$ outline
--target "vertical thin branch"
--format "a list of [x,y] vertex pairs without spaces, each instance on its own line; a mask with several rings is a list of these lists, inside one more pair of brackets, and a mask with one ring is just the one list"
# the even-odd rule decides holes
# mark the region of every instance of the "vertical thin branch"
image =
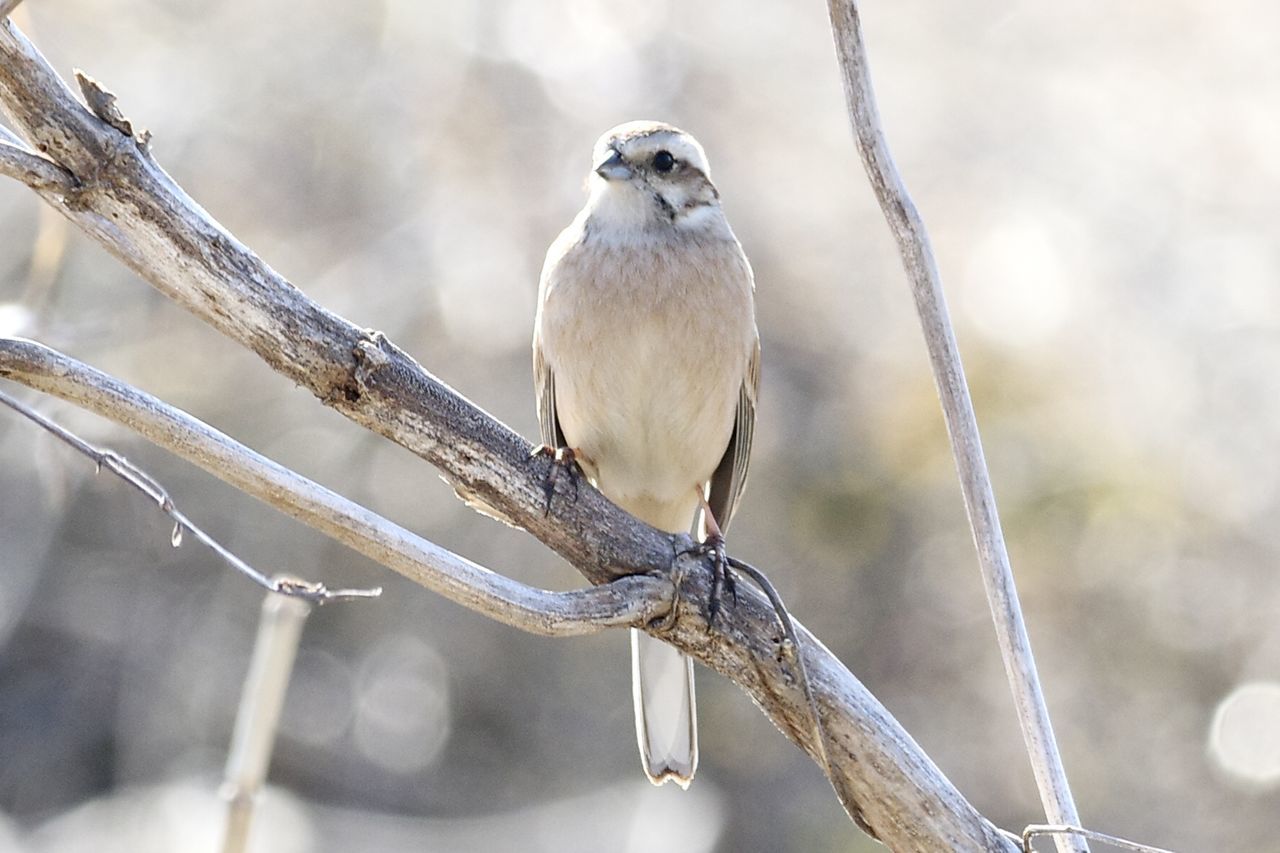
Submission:
[[[863,164],[899,248],[912,287],[944,413],[1000,648],[1041,799],[1050,823],[1075,826],[1080,824],[1051,726],[1018,599],[973,408],[931,244],[922,221],[894,163],[883,134],[874,98],[855,0],[827,0],[850,118]],[[1055,840],[1061,853],[1089,850],[1084,841],[1076,836],[1058,835]]]
[[268,593],[263,602],[257,637],[249,670],[246,676],[226,767],[222,795],[228,801],[228,813],[222,853],[244,853],[247,847],[254,806],[266,777],[284,699],[304,624],[313,607],[305,601],[276,593]]

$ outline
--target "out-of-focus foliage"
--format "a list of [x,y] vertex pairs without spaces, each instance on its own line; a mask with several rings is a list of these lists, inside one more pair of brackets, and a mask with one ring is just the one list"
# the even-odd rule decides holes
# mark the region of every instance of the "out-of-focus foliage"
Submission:
[[[542,251],[578,208],[592,140],[620,120],[660,117],[686,127],[706,145],[731,219],[756,267],[765,370],[752,481],[732,534],[732,550],[769,571],[797,615],[862,677],[977,807],[1009,829],[1038,819],[1036,797],[999,662],[936,402],[903,275],[850,143],[823,4],[715,0],[304,3],[50,0],[25,6],[30,33],[64,75],[80,66],[118,93],[125,113],[154,132],[156,157],[211,213],[314,298],[359,324],[383,330],[445,380],[529,437],[536,435],[527,349]],[[1106,2],[866,4],[864,21],[889,140],[935,238],[1057,732],[1085,821],[1099,829],[1190,851],[1273,849],[1280,834],[1280,525],[1280,12],[1262,0]],[[47,400],[41,407],[89,438],[119,449],[163,481],[188,513],[256,566],[348,585],[385,584],[382,601],[323,608],[310,619],[260,825],[262,850],[642,850],[801,851],[867,850],[817,771],[727,682],[700,677],[703,765],[693,791],[649,789],[634,752],[624,632],[573,641],[534,639],[475,616],[335,546],[109,424]],[[261,593],[192,543],[172,550],[165,520],[131,492],[12,415],[0,419],[0,850],[211,850],[219,814],[215,793]],[[275,458],[471,558],[532,583],[564,589],[581,580],[535,541],[466,510],[428,467],[327,410],[162,298],[76,233],[59,260],[32,193],[0,185],[0,316],[7,332],[40,338],[183,407]]]

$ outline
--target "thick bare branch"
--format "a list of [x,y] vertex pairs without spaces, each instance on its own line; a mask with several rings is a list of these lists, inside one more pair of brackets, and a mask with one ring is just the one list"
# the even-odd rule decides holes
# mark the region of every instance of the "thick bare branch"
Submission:
[[553,513],[544,515],[542,485],[551,461],[530,455],[529,443],[467,402],[379,334],[360,329],[314,303],[228,233],[184,193],[133,138],[87,110],[11,22],[0,22],[0,104],[18,130],[80,179],[82,187],[58,209],[159,290],[231,338],[257,353],[267,364],[358,423],[393,440],[440,468],[462,494],[487,506],[537,536],[576,565],[591,566],[589,578],[598,583],[630,572],[668,570],[672,551],[671,537],[631,520],[593,490],[583,489],[578,502],[557,501]]
[[[897,243],[912,287],[951,442],[997,636],[1038,788],[1050,823],[1080,825],[1050,721],[1022,615],[976,420],[929,236],[889,151],[879,119],[855,0],[829,0],[829,10],[850,118],[867,175]],[[1063,835],[1054,837],[1062,853],[1089,849],[1080,837]]]
[[[85,186],[58,209],[160,290],[355,421],[399,443],[440,468],[465,497],[489,507],[552,547],[595,584],[630,574],[677,571],[683,577],[674,625],[667,632],[648,628],[744,688],[781,731],[813,756],[820,755],[805,696],[782,645],[772,606],[748,588],[709,626],[704,607],[712,575],[704,559],[680,553],[693,543],[688,536],[666,535],[628,516],[588,486],[558,495],[547,514],[542,488],[551,461],[530,454],[530,444],[455,393],[378,334],[362,331],[310,301],[220,227],[164,173],[139,141],[83,107],[27,41],[8,24],[0,23],[0,103],[20,130]],[[968,804],[899,725],[834,656],[797,623],[797,632],[830,743],[829,763],[839,789],[854,792],[859,820],[895,851],[1017,850],[1017,842],[990,824]]]
[[[555,594],[534,590],[489,571],[432,544],[253,452],[199,421],[107,375],[32,341],[0,338],[0,376],[59,397],[126,426],[234,486],[435,591],[499,621],[536,633],[563,635],[588,632],[606,626],[640,624],[663,616],[670,604],[671,582],[655,576],[627,576],[593,589]],[[887,844],[899,832],[930,839],[945,838],[959,850],[1011,850],[1006,838],[972,811],[900,727],[831,654],[797,624],[811,680],[829,736],[827,763],[862,804],[862,817]],[[673,638],[681,647],[701,649],[705,661],[747,689],[783,732],[820,760],[821,744],[812,739],[807,700],[782,653],[772,605],[749,590],[740,588],[738,603],[716,621],[723,634],[711,632],[700,605],[708,591],[709,578],[689,578]],[[921,826],[917,808],[940,809],[930,825]],[[698,570],[691,557],[683,556],[682,569]],[[932,849],[928,844],[893,849]]]

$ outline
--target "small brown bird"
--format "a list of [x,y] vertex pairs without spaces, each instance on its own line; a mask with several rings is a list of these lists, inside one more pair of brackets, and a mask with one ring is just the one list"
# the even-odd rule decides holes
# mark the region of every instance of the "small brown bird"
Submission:
[[[755,322],[753,272],[723,213],[702,147],[689,135],[665,123],[638,120],[609,130],[596,144],[586,206],[550,246],[542,273],[533,344],[534,377],[543,445],[570,449],[589,477],[608,498],[647,523],[670,533],[694,531],[701,539],[728,527],[745,483],[755,417],[759,372],[759,337]],[[692,661],[673,647],[633,629],[632,666],[637,735],[646,774],[655,785],[671,779],[686,788],[694,775],[698,757]]]

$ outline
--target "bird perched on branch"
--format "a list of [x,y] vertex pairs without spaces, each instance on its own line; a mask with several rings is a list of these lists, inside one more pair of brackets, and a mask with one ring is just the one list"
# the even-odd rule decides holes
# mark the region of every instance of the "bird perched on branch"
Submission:
[[[752,269],[724,215],[702,147],[693,137],[667,124],[642,120],[612,128],[595,145],[586,206],[550,246],[543,269],[533,343],[534,377],[543,447],[571,451],[574,459],[608,498],[645,522],[666,532],[693,532],[703,541],[717,542],[736,509],[745,481],[754,425],[759,374],[759,335],[755,324]],[[640,631],[632,630],[632,666],[637,735],[646,774],[655,785],[671,779],[686,788],[694,775],[698,757],[692,661],[676,649]]]

